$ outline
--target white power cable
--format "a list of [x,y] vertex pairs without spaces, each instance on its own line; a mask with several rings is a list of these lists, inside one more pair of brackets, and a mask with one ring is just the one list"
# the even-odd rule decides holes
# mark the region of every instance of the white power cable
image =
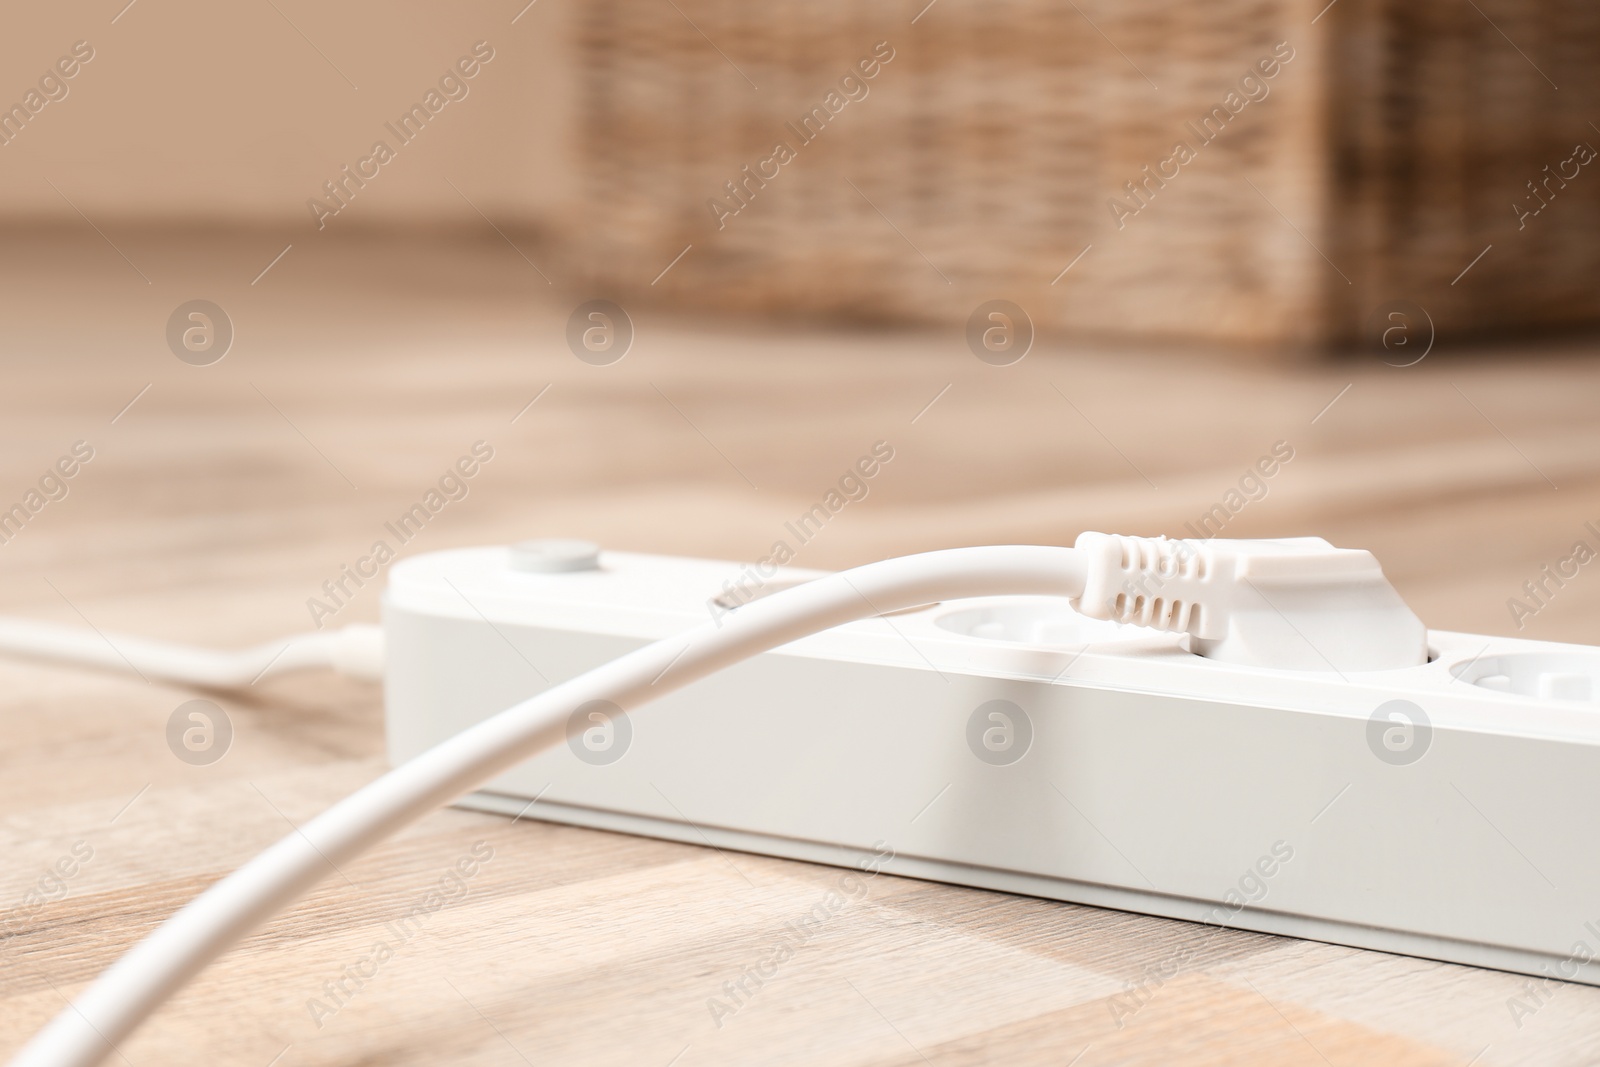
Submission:
[[588,701],[605,698],[628,712],[741,660],[839,624],[932,602],[979,596],[1036,594],[1081,597],[1087,580],[1084,556],[1077,549],[1013,546],[953,549],[893,559],[830,575],[750,603],[719,620],[652,644],[522,702],[462,732],[395,769],[319,815],[201,894],[116,962],[12,1058],[11,1067],[91,1067],[112,1053],[149,1015],[211,961],[335,870],[393,833],[543,749],[562,742],[570,712]]
[[382,674],[382,635],[380,627],[363,624],[293,636],[239,651],[223,652],[88,629],[0,616],[0,654],[88,666],[160,680],[220,689],[243,688],[263,679],[304,669],[329,668],[356,677],[378,680]]

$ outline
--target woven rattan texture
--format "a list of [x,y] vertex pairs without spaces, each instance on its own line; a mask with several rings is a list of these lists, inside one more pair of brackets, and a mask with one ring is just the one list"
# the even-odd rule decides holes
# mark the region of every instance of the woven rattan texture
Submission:
[[[1581,322],[1594,316],[1600,177],[1569,161],[1578,143],[1600,143],[1585,114],[1600,67],[1600,10],[1573,0],[1518,3],[1374,0],[1237,0],[1208,6],[1139,0],[903,2],[823,0],[762,6],[720,0],[593,0],[575,25],[581,95],[578,150],[585,199],[562,236],[570,267],[615,296],[715,310],[889,321],[961,322],[986,298],[1012,299],[1041,327],[1091,334],[1256,343],[1318,343],[1353,338],[1387,300],[1420,302],[1443,334]],[[1537,201],[1527,183],[1548,178],[1557,175]],[[1451,284],[1488,245],[1496,247]]]

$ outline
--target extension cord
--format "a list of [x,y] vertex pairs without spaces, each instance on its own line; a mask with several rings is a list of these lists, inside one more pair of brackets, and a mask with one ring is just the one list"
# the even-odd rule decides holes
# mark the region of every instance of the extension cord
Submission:
[[[661,699],[645,714],[577,708],[567,741],[499,776],[458,803],[483,810],[847,867],[869,860],[891,873],[1600,985],[1600,861],[1579,843],[1600,833],[1600,810],[1587,788],[1600,778],[1600,649],[1430,631],[1428,663],[1383,670],[1286,669],[1214,661],[1187,651],[1198,638],[1085,617],[1060,598],[1011,596],[953,602],[834,628],[763,654]],[[716,616],[752,592],[739,564],[610,552],[578,569],[525,571],[504,547],[413,556],[393,566],[384,600],[388,749],[396,765],[529,694]],[[816,578],[819,572],[782,569],[769,587]]]
[[[392,770],[307,822],[190,902],[119,959],[16,1055],[12,1067],[91,1067],[215,958],[338,868],[434,809],[451,802],[563,821],[1451,960],[1598,983],[1584,902],[1600,887],[1600,862],[1568,844],[1596,827],[1581,784],[1596,765],[1595,693],[1600,649],[1426,632],[1366,551],[1336,549],[1320,539],[1179,541],[1083,534],[1074,547],[1001,546],[925,552],[829,574],[597,551],[581,542],[545,542],[417,556],[392,568],[381,638],[362,626],[228,655],[149,642],[116,663],[83,632],[0,625],[0,650],[139,672],[136,659],[170,679],[244,686],[246,673],[324,665],[362,676],[384,660]],[[636,725],[628,711],[664,703]]]

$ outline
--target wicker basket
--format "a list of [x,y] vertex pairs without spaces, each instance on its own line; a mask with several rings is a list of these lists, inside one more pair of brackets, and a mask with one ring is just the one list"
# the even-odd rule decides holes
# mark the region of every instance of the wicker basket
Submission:
[[[1600,167],[1584,167],[1538,215],[1520,220],[1510,206],[1582,141],[1600,142],[1581,111],[1600,71],[1600,8],[1574,0],[1337,0],[1233,0],[1209,6],[1147,0],[941,0],[928,8],[883,0],[820,0],[774,5],[704,0],[590,0],[576,29],[582,88],[579,164],[586,203],[562,235],[569,266],[612,295],[709,309],[963,323],[979,302],[999,297],[1022,305],[1042,330],[1264,344],[1314,345],[1351,339],[1387,300],[1412,299],[1427,309],[1442,335],[1495,327],[1576,323],[1594,318]],[[1457,282],[1457,275],[1490,243],[1495,247]]]

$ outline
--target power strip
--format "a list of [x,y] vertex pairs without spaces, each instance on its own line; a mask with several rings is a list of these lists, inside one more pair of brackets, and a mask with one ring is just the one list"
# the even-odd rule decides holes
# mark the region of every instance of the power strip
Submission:
[[[1014,596],[936,604],[810,636],[704,679],[631,717],[600,701],[574,710],[566,744],[527,761],[460,802],[472,808],[827,864],[866,864],[895,874],[1597,984],[1600,971],[1600,803],[1600,648],[1430,631],[1427,664],[1385,671],[1281,670],[1219,662],[1190,653],[1190,637],[1086,618],[1059,598]],[[762,591],[819,576],[793,568],[759,576],[747,565],[544,545],[442,551],[396,562],[384,598],[388,750],[395,765],[532,694],[728,611]]]

